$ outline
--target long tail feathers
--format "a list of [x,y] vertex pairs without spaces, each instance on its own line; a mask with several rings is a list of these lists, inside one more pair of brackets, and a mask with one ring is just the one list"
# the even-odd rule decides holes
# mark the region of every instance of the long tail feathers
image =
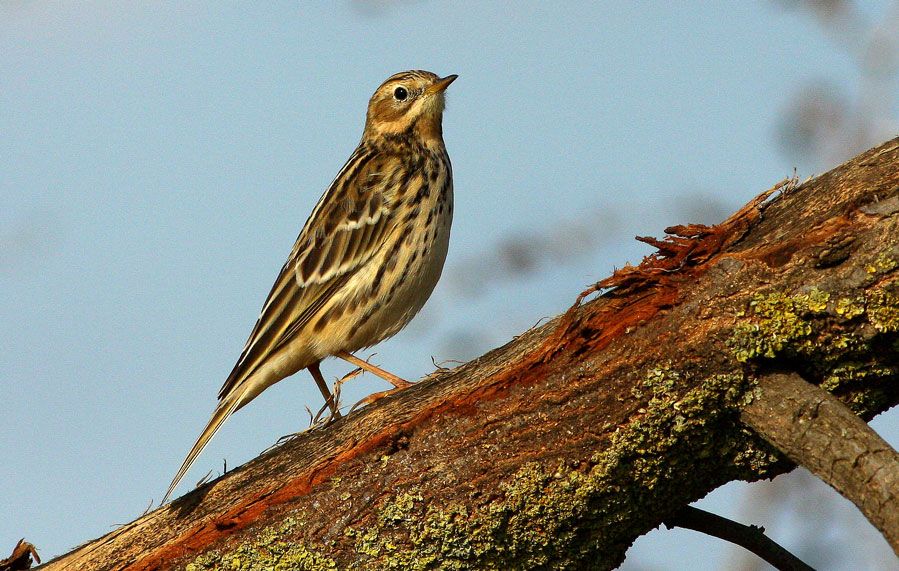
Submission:
[[236,395],[231,394],[231,397],[221,401],[213,413],[207,425],[196,441],[183,463],[173,479],[160,505],[164,504],[168,501],[176,487],[205,447],[223,424],[237,409],[241,399]]

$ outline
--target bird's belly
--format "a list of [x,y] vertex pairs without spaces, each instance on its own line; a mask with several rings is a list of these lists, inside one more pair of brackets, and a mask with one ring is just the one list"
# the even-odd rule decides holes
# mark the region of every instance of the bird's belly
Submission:
[[[388,249],[372,259],[354,278],[355,287],[346,287],[343,303],[355,299],[364,301],[358,302],[358,310],[345,312],[331,330],[333,334],[317,341],[317,352],[324,356],[331,355],[342,350],[350,352],[374,345],[400,331],[421,309],[431,294],[440,277],[448,249],[451,219],[451,214],[447,213],[444,218],[434,221],[434,236],[429,237],[423,232],[396,253],[396,260],[392,265],[387,258]],[[377,276],[379,270],[386,265],[387,269],[379,280]]]
[[411,255],[407,255],[404,262],[399,263],[400,268],[410,268],[409,273],[404,276],[401,270],[396,281],[393,293],[373,318],[379,324],[372,336],[375,340],[359,347],[372,345],[397,333],[419,312],[429,298],[440,278],[448,250],[449,236],[449,227],[447,223],[429,245],[426,253],[420,254],[421,261],[411,262]]

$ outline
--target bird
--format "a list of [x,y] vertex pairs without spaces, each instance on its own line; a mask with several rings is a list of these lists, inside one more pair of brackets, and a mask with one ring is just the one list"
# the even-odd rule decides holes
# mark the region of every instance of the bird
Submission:
[[218,405],[174,477],[160,505],[165,504],[196,459],[225,421],[268,387],[306,368],[324,397],[334,419],[341,415],[318,365],[324,359],[335,355],[390,382],[397,391],[412,384],[352,354],[395,335],[421,310],[440,278],[448,249],[453,210],[452,166],[443,140],[442,121],[445,105],[445,91],[458,75],[439,76],[424,70],[411,70],[392,75],[379,86],[369,100],[364,128],[359,144],[313,208],[271,290],[241,354],[218,394]]

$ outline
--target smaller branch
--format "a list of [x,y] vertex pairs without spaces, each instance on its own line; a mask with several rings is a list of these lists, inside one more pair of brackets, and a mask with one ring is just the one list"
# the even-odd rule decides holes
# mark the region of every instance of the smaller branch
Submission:
[[752,402],[741,411],[741,420],[793,461],[809,470],[854,503],[887,540],[895,552],[899,555],[899,454],[872,429],[839,400],[828,392],[805,381],[797,373],[765,375],[761,378]]
[[704,533],[738,545],[752,552],[780,571],[814,571],[812,568],[764,534],[764,529],[753,525],[747,526],[712,513],[690,506],[686,506],[663,522],[669,529],[676,526]]

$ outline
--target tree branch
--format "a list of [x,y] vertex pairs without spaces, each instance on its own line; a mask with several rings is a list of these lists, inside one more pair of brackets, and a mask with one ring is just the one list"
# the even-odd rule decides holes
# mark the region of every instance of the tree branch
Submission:
[[738,545],[752,552],[780,571],[814,571],[812,568],[764,534],[764,529],[756,526],[747,526],[715,514],[690,506],[686,506],[663,522],[668,528],[677,527],[694,530]]
[[620,564],[634,539],[659,525],[667,517],[728,481],[766,479],[789,470],[795,465],[741,422],[741,411],[753,400],[755,380],[771,371],[795,371],[844,401],[864,419],[899,404],[899,139],[895,139],[801,185],[786,183],[764,194],[717,226],[678,226],[639,267],[627,266],[591,289],[613,288],[546,324],[455,370],[441,372],[329,425],[293,439],[183,497],[49,563],[45,569],[165,569],[192,564],[195,571],[227,566],[258,567],[389,569],[529,569],[547,567],[612,569]]
[[761,377],[752,402],[743,409],[741,419],[794,462],[805,467],[855,504],[875,527],[882,533],[898,555],[899,548],[899,454],[870,427],[831,394],[805,381],[795,373],[783,374],[777,373]]

